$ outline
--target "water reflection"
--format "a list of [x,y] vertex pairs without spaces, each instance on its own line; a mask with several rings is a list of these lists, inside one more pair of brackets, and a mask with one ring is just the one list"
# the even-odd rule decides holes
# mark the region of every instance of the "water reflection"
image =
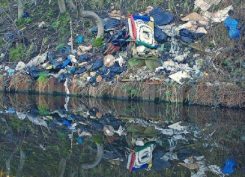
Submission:
[[244,111],[240,110],[214,109],[206,107],[184,107],[180,105],[175,105],[144,103],[88,99],[84,98],[23,95],[15,95],[2,95],[0,101],[0,176],[60,176],[58,177],[69,176],[75,177],[80,176],[147,176],[151,177],[166,176],[190,176],[194,177],[205,176],[221,176],[225,173],[231,173],[231,176],[244,176],[244,154],[245,144]]

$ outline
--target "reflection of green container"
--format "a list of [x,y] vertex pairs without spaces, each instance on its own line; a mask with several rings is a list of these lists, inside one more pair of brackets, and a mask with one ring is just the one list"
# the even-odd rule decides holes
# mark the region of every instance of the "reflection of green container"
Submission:
[[131,151],[128,157],[127,169],[131,170],[129,171],[134,171],[134,170],[147,168],[150,169],[152,165],[152,153],[155,147],[155,143],[153,142],[148,142],[143,146],[139,146],[135,147],[135,149]]
[[129,59],[128,63],[131,68],[146,66],[147,66],[148,69],[153,70],[159,66],[159,62],[157,57],[149,57],[145,58],[141,57],[136,57]]

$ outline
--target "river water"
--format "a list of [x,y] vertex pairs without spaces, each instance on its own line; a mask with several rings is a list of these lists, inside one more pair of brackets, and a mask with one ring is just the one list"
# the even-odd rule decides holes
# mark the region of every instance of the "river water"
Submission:
[[189,107],[176,104],[157,104],[146,102],[128,102],[124,101],[91,99],[79,97],[44,96],[19,94],[11,95],[1,95],[0,104],[0,177],[6,176],[47,177],[121,177],[132,176],[155,177],[211,177],[227,175],[240,177],[245,176],[245,110],[240,110],[215,108],[196,106]]

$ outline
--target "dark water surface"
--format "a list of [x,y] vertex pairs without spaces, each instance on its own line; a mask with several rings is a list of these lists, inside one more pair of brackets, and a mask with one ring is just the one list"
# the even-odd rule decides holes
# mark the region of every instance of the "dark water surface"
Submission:
[[231,173],[230,176],[245,176],[245,110],[218,109],[196,106],[188,107],[172,104],[160,104],[116,101],[112,100],[99,100],[83,98],[24,95],[0,95],[0,177],[10,176],[41,177],[117,177],[132,176],[155,177],[204,177],[223,176],[223,173]]

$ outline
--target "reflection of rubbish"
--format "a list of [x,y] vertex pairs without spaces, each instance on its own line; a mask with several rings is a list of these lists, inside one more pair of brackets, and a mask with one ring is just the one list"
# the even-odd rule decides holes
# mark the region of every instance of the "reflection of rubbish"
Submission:
[[166,161],[178,160],[177,154],[172,152],[168,152],[166,153],[165,153],[163,157],[160,158]]
[[84,138],[80,136],[79,138],[78,136],[76,140],[77,144],[81,144],[79,145],[83,144],[84,140]]
[[233,9],[232,5],[230,6],[229,6],[225,8],[222,10],[220,10],[216,12],[212,13],[207,11],[206,13],[205,11],[203,15],[205,15],[203,16],[209,19],[213,22],[214,22],[218,23],[223,21],[227,18],[228,14],[229,11]]
[[158,150],[154,152],[153,155],[153,165],[152,169],[153,168],[152,170],[160,171],[171,167],[171,163],[168,161],[162,158],[163,154],[164,156],[164,151]]
[[182,131],[186,129],[186,126],[182,126],[180,125],[181,121],[179,122],[178,122],[168,126],[168,128],[174,129],[175,130]]
[[[191,170],[191,177],[204,177],[206,176],[206,172],[209,171],[219,176],[223,176],[223,174],[218,166],[214,165],[207,165],[205,160],[204,156],[193,156],[195,157],[190,157],[184,160],[184,163],[178,163],[181,165]],[[195,171],[196,170],[198,171]]]
[[184,79],[190,78],[190,75],[185,71],[180,71],[178,72],[173,74],[169,76],[171,79],[178,83],[182,85],[184,83],[183,80]]
[[68,84],[69,79],[67,78],[66,78],[64,83],[65,89],[66,94],[69,95],[70,93],[69,89]]
[[213,5],[218,5],[219,4],[221,0],[195,0],[194,5],[195,3],[195,8],[201,8],[202,11],[206,11]]
[[225,162],[225,164],[223,168],[222,167],[222,172],[227,175],[229,175],[233,173],[234,173],[235,169],[237,165],[236,161],[232,159],[227,159]]
[[103,129],[105,135],[108,136],[113,136],[114,134],[115,133],[119,135],[120,136],[125,135],[125,132],[121,125],[119,126],[118,130],[116,130],[110,125],[105,125]]
[[81,165],[82,169],[91,169],[95,167],[99,164],[102,159],[104,153],[104,149],[103,145],[96,143],[97,148],[97,152],[96,157],[94,161],[95,162],[89,163],[84,163]]
[[183,21],[196,21],[202,24],[206,24],[207,22],[207,21],[204,17],[199,14],[195,12],[191,13],[186,16],[180,19]]
[[44,126],[44,127],[48,128],[47,122],[45,121],[40,117],[30,113],[27,113],[26,116],[30,121],[36,125]]
[[141,169],[150,169],[152,165],[152,153],[155,147],[155,144],[153,142],[149,142],[144,145],[145,146],[139,147],[135,147],[135,149],[131,151],[128,157],[127,169],[129,169],[131,171],[135,171]]
[[238,28],[238,21],[235,19],[229,16],[229,17],[226,18],[224,22],[224,26],[225,26],[228,32],[230,38],[233,39],[239,39],[240,37],[240,30]]
[[179,163],[180,165],[185,167],[191,170],[194,170],[199,169],[199,166],[195,161],[193,157],[191,157],[189,158],[184,161],[186,163],[181,163],[183,162]]
[[203,28],[199,28],[194,32],[193,32],[187,29],[182,29],[179,31],[180,37],[181,40],[187,43],[191,43],[203,36],[206,32],[207,33],[205,29]]
[[174,18],[173,14],[172,14],[168,12],[163,11],[162,9],[158,7],[159,8],[155,8],[151,11],[150,11],[149,15],[151,15],[154,19],[155,24],[159,26],[167,25],[167,24],[171,23],[174,19]]

